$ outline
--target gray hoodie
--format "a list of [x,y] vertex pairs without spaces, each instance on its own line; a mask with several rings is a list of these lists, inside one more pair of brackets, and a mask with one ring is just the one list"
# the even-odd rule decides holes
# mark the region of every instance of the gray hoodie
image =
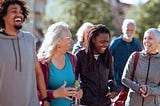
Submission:
[[[143,50],[140,54],[139,58],[135,71],[133,81],[131,79],[131,75],[133,68],[133,63],[135,56],[135,52],[131,54],[131,55],[128,60],[125,67],[122,78],[122,83],[128,87],[130,88],[127,99],[125,105],[126,106],[160,106],[160,53],[154,54],[148,54],[144,51]],[[147,85],[147,94],[148,96],[144,98],[140,95],[140,89],[139,91],[140,85]]]
[[36,79],[35,72],[35,56],[36,56],[34,39],[32,34],[28,32],[20,31],[19,32],[17,36],[8,36],[1,33],[0,34],[0,106],[39,106],[39,103],[37,95]]

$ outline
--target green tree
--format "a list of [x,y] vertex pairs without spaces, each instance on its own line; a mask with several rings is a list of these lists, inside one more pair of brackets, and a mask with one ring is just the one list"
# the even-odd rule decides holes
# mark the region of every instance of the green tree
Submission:
[[[71,29],[74,35],[79,27],[85,22],[91,22],[94,24],[102,24],[106,25],[111,31],[111,29],[114,30],[113,23],[113,14],[111,6],[109,2],[105,2],[104,0],[58,0],[60,1],[56,3],[58,4],[50,4],[50,7],[47,8],[48,14],[46,14],[45,19],[45,20],[53,22],[60,21],[64,21],[68,23],[71,27]],[[49,11],[50,9],[50,13]]]
[[74,26],[77,30],[79,26],[83,24],[83,23],[89,21],[87,22],[92,22],[94,24],[100,24],[98,23],[104,24],[111,29],[112,28],[113,28],[112,22],[113,16],[111,8],[111,5],[103,0],[78,0],[80,1],[73,0],[73,4],[69,9],[68,7],[69,13],[72,15],[70,16],[74,16],[73,20],[70,20],[76,23],[75,24]]
[[129,15],[128,13],[128,16],[133,17],[134,17],[135,20],[137,25],[137,29],[136,34],[138,35],[137,38],[139,38],[140,42],[141,40],[142,42],[144,33],[147,29],[152,27],[157,28],[160,23],[160,0],[148,0],[150,1],[145,4],[138,7],[134,7],[134,10],[132,7],[132,11],[128,11]]

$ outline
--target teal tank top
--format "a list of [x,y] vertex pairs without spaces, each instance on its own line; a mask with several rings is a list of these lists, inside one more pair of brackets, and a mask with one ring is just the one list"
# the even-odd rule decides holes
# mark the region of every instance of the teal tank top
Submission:
[[[48,89],[53,90],[55,90],[62,86],[64,83],[65,80],[67,84],[66,87],[72,87],[75,80],[75,78],[73,68],[70,60],[68,55],[66,53],[65,55],[65,59],[66,57],[65,64],[64,68],[60,69],[57,69],[53,63],[51,61],[50,64],[50,69],[49,76]],[[72,101],[69,100],[65,98],[55,98],[57,99],[52,99],[50,105],[51,106],[71,106]]]

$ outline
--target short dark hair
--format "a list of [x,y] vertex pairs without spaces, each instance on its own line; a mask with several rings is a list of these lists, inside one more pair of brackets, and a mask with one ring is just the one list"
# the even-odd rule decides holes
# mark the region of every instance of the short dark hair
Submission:
[[0,13],[0,26],[1,28],[5,28],[5,26],[3,18],[7,13],[7,10],[9,6],[13,4],[17,4],[21,7],[23,16],[24,16],[24,20],[22,21],[25,21],[26,20],[29,13],[29,10],[27,5],[26,4],[25,0],[6,0],[2,3]]

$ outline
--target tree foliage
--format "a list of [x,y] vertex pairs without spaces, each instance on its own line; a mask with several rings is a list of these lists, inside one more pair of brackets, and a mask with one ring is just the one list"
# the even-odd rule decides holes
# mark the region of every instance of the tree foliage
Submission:
[[136,37],[140,38],[138,39],[142,41],[144,32],[149,28],[157,28],[160,23],[160,0],[149,0],[149,2],[145,3],[147,4],[142,5],[139,7],[133,7],[135,8],[131,10],[133,11],[128,11],[131,12],[130,15],[130,17],[134,17],[135,20],[137,25],[137,30],[136,32],[138,36]]
[[[113,16],[112,9],[110,3],[106,2],[103,0],[57,0],[59,1],[59,5],[53,5],[48,8],[48,10],[52,10],[45,16],[47,18],[44,18],[48,21],[50,20],[51,22],[64,21],[68,23],[71,27],[73,34],[75,34],[78,28],[85,22],[90,22],[94,24],[102,24],[106,25],[109,29],[113,29],[114,31],[113,22]],[[56,12],[54,15],[54,11]],[[59,13],[58,10],[59,10],[60,10]],[[57,15],[57,11],[58,13]],[[47,16],[48,15],[50,16]]]
[[69,8],[69,11],[72,16],[75,16],[73,22],[74,20],[75,24],[74,26],[76,29],[85,22],[92,22],[94,24],[100,24],[98,23],[104,24],[110,28],[112,28],[113,27],[112,22],[113,17],[111,7],[109,4],[109,3],[104,2],[104,0],[78,0],[80,1],[73,0],[73,4],[71,8]]

